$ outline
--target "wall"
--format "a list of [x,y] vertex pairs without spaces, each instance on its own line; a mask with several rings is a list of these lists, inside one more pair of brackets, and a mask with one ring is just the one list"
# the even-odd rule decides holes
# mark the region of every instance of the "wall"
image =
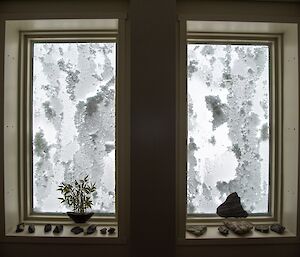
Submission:
[[[285,3],[242,1],[185,1],[163,0],[99,1],[65,1],[51,0],[34,1],[30,0],[24,1],[0,1],[0,104],[1,108],[0,117],[1,122],[0,141],[3,142],[3,116],[4,18],[18,19],[49,18],[98,18],[104,13],[128,13],[127,25],[130,30],[127,35],[131,43],[130,63],[131,67],[131,137],[131,182],[130,229],[127,241],[121,244],[110,245],[98,244],[80,244],[41,242],[37,241],[21,242],[17,240],[4,240],[0,242],[0,256],[6,257],[23,256],[90,256],[147,257],[172,256],[183,257],[204,256],[208,257],[221,255],[226,256],[275,256],[299,256],[300,250],[300,244],[292,244],[266,245],[262,244],[242,245],[176,245],[175,206],[175,151],[176,143],[175,139],[176,91],[176,35],[177,14],[184,14],[207,20],[218,20],[289,21],[300,22],[300,3]],[[0,232],[3,237],[4,231],[3,190],[3,154],[5,147],[1,142],[0,155]]]

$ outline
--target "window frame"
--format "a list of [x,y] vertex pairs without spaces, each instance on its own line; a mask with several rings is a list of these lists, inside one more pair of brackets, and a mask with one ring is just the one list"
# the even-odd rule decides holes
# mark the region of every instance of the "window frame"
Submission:
[[[91,217],[90,221],[98,225],[117,226],[117,234],[113,237],[114,242],[117,237],[120,242],[126,239],[129,223],[129,208],[130,202],[129,195],[130,167],[130,123],[130,110],[129,63],[128,39],[127,35],[128,31],[124,16],[110,18],[98,19],[62,19],[40,20],[6,20],[4,87],[4,121],[5,125],[4,134],[6,150],[4,156],[4,169],[5,193],[4,197],[5,211],[5,232],[6,236],[14,235],[15,225],[21,222],[38,224],[59,223],[70,225],[74,223],[64,214],[60,215],[52,214],[38,215],[31,212],[30,201],[26,187],[30,181],[28,181],[28,174],[23,171],[29,167],[23,165],[29,155],[24,150],[24,139],[28,147],[31,143],[29,139],[31,132],[28,128],[28,121],[21,111],[24,103],[23,93],[31,88],[27,87],[29,79],[27,75],[29,63],[22,67],[20,63],[24,63],[24,55],[29,45],[24,47],[25,37],[36,37],[40,35],[43,39],[60,34],[61,38],[71,37],[84,39],[96,37],[111,38],[116,42],[116,90],[115,103],[116,109],[115,120],[116,124],[115,135],[117,152],[115,162],[115,190],[116,194],[115,205],[115,215],[110,217],[104,215]],[[22,112],[29,113],[28,107]],[[27,236],[22,234],[16,234],[20,236]],[[26,77],[26,82],[22,81]],[[25,131],[21,130],[26,127]]]
[[[268,36],[278,38],[278,49],[280,50],[276,60],[280,65],[277,79],[282,92],[280,96],[277,100],[282,107],[282,111],[277,132],[283,136],[278,138],[278,150],[276,153],[282,160],[272,160],[277,162],[278,172],[278,180],[273,188],[277,194],[277,209],[273,218],[258,217],[254,219],[250,217],[246,218],[254,224],[263,224],[280,223],[287,227],[287,233],[278,237],[290,237],[299,238],[297,230],[297,221],[298,217],[297,206],[299,201],[295,192],[298,192],[298,135],[290,130],[297,131],[299,127],[298,119],[296,119],[290,114],[292,106],[298,106],[299,102],[298,93],[299,78],[298,69],[298,24],[294,23],[279,23],[247,21],[225,21],[201,20],[193,16],[192,18],[188,15],[179,15],[178,30],[179,42],[177,46],[178,59],[177,74],[177,100],[176,108],[177,112],[176,123],[176,195],[177,199],[176,204],[176,226],[177,240],[179,244],[187,245],[214,243],[212,242],[227,243],[226,239],[233,239],[232,243],[238,243],[244,240],[233,234],[228,237],[221,237],[217,230],[217,226],[222,224],[222,219],[218,217],[188,219],[187,214],[186,192],[187,186],[186,158],[187,150],[186,142],[187,124],[187,112],[186,108],[187,98],[187,35],[195,33],[205,35],[211,35],[216,34],[221,36],[236,35],[262,37]],[[203,225],[208,226],[208,232],[200,237],[191,236],[186,230],[186,225]],[[254,231],[245,238],[258,240],[270,238],[269,242],[276,242],[277,235],[270,234],[266,235],[262,235]],[[296,110],[296,118],[299,113]]]
[[69,31],[62,31],[40,32],[24,31],[20,32],[20,52],[21,56],[20,60],[20,111],[19,109],[20,117],[19,142],[20,150],[19,154],[20,158],[20,178],[21,192],[20,210],[24,220],[46,221],[53,220],[62,221],[60,220],[68,221],[68,217],[63,213],[38,213],[33,210],[33,180],[32,173],[33,169],[32,164],[32,144],[33,140],[32,135],[32,87],[33,45],[34,43],[49,42],[63,43],[88,42],[97,42],[102,43],[111,42],[116,43],[116,82],[115,87],[116,91],[115,104],[116,109],[115,122],[116,126],[115,133],[116,150],[115,169],[115,214],[101,214],[95,213],[93,217],[93,221],[98,221],[116,223],[118,214],[118,174],[119,170],[118,163],[118,134],[118,103],[117,105],[119,91],[118,64],[118,30],[110,31],[87,31],[83,32]]
[[[282,140],[282,117],[281,104],[282,92],[281,83],[278,78],[278,75],[281,71],[281,63],[278,62],[278,56],[282,55],[282,50],[280,46],[282,40],[281,35],[271,34],[256,34],[226,33],[197,33],[193,32],[187,33],[186,46],[191,43],[219,44],[244,45],[268,45],[270,50],[269,73],[269,110],[269,129],[270,133],[269,152],[269,213],[263,214],[249,214],[248,220],[253,221],[258,221],[271,222],[280,219],[280,204],[279,197],[281,194],[280,190],[275,190],[277,184],[280,184],[281,169],[278,165],[281,161],[281,152],[279,147]],[[187,223],[199,222],[212,223],[221,222],[222,218],[214,214],[187,214]],[[186,142],[188,142],[187,137],[188,133],[187,128],[187,120],[186,122],[185,135],[184,135]],[[187,104],[185,101],[185,112],[187,112]],[[187,155],[183,162],[187,163]],[[186,90],[187,92],[188,83],[186,80]]]

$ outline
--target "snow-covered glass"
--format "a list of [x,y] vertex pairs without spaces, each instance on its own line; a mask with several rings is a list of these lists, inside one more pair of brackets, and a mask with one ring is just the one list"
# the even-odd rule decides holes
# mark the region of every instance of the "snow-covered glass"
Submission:
[[231,192],[237,192],[245,209],[251,214],[269,214],[270,170],[270,110],[270,46],[263,44],[230,44],[188,43],[187,50],[188,132],[187,139],[187,167],[188,171],[187,184],[187,214],[215,214],[217,208]]
[[32,49],[32,158],[33,211],[38,212],[64,212],[68,210],[67,206],[62,206],[57,198],[61,196],[57,188],[61,182],[69,183],[88,175],[91,182],[95,182],[97,190],[94,195],[94,202],[93,211],[98,213],[109,214],[115,213],[115,106],[116,84],[116,42],[34,42]]

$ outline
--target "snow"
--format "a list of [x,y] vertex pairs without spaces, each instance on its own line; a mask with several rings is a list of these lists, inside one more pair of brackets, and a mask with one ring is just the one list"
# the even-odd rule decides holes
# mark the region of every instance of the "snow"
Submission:
[[225,200],[230,193],[237,192],[241,198],[242,204],[249,213],[268,213],[269,207],[269,156],[270,152],[269,143],[269,47],[265,45],[219,44],[188,44],[188,75],[188,137],[187,170],[188,174],[187,183],[187,214],[214,214],[218,205]]
[[100,213],[115,213],[115,107],[116,43],[96,43],[34,43],[33,52],[33,102],[32,111],[33,115],[32,126],[33,152],[33,209],[38,212],[64,212],[68,210],[67,206],[62,206],[57,198],[60,197],[56,187],[62,182],[71,182],[89,175],[91,181],[96,183],[97,190],[94,196],[94,202],[93,211]]

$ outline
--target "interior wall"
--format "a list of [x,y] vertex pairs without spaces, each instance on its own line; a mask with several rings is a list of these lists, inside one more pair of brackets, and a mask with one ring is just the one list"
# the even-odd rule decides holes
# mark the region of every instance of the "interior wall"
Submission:
[[128,14],[127,25],[130,29],[129,37],[131,46],[130,62],[131,92],[131,125],[131,183],[130,230],[127,234],[127,241],[120,244],[97,244],[63,243],[53,244],[50,239],[45,244],[34,240],[25,243],[18,239],[12,240],[0,240],[0,257],[66,256],[146,257],[173,256],[181,257],[212,256],[258,256],[286,256],[295,257],[300,255],[300,244],[285,243],[274,245],[257,244],[247,245],[194,245],[176,244],[175,211],[175,151],[176,143],[175,139],[176,91],[176,27],[178,15],[186,15],[206,20],[236,20],[290,22],[300,22],[300,3],[288,3],[245,1],[192,1],[160,0],[103,1],[81,0],[70,1],[64,0],[29,0],[25,1],[7,0],[0,2],[0,117],[1,124],[0,129],[0,234],[4,237],[3,170],[3,153],[5,149],[3,142],[3,80],[4,58],[4,19],[67,18],[103,18],[103,14],[110,15],[117,13]]

